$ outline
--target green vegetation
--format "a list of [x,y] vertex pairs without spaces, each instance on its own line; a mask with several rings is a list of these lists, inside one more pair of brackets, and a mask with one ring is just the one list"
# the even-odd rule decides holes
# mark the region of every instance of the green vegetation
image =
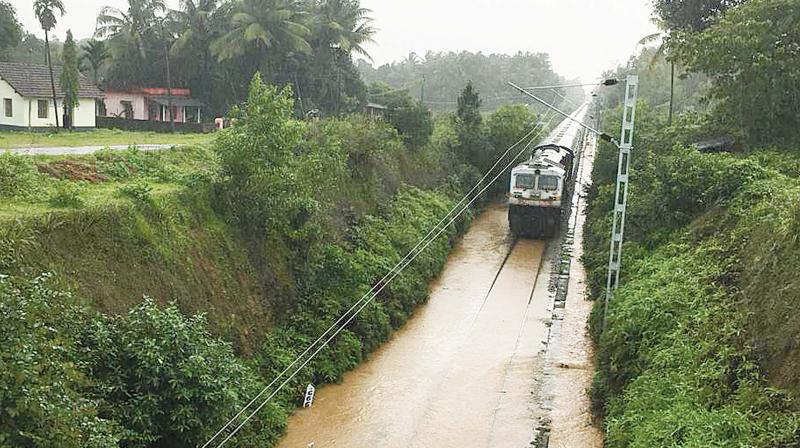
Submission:
[[[506,83],[510,80],[528,85],[556,85],[570,83],[550,68],[549,56],[541,53],[518,53],[512,56],[499,54],[486,55],[481,53],[461,52],[435,52],[431,51],[423,56],[411,53],[403,60],[377,67],[362,59],[357,62],[358,69],[367,84],[382,83],[397,89],[408,92],[415,97],[421,97],[425,104],[435,110],[452,110],[457,106],[456,99],[465,83],[472,82],[475,88],[481,92],[485,99],[482,105],[483,111],[492,111],[514,99],[521,101],[523,97],[514,95]],[[578,89],[559,89],[559,94],[566,95],[574,104],[583,102],[582,92]],[[385,105],[382,95],[370,92],[370,100]],[[548,100],[561,104],[560,98],[554,94],[548,94]],[[564,104],[567,109],[572,107]]]
[[[187,146],[154,152],[105,150],[77,157],[28,157],[0,154],[0,300],[0,310],[9,317],[0,324],[0,360],[15,367],[0,374],[0,446],[75,446],[190,447],[202,442],[359,298],[415,245],[477,179],[479,161],[463,156],[456,117],[438,117],[427,143],[409,147],[392,124],[361,116],[305,122],[292,119],[295,104],[288,90],[267,85],[256,75],[247,102],[232,112],[236,125],[218,134],[213,145]],[[469,225],[469,210],[367,307],[249,426],[231,446],[270,447],[282,434],[288,413],[296,406],[306,385],[337,381],[389,337],[427,297],[427,283],[439,273],[456,238]],[[536,121],[525,107],[512,107],[471,131],[480,133],[492,152]]]
[[[737,6],[732,2],[656,2],[657,11],[673,30],[667,42],[670,58],[679,68],[701,73],[679,77],[675,90],[678,115],[672,125],[668,125],[669,62],[657,61],[652,71],[645,69],[654,51],[647,49],[614,76],[638,71],[642,78],[621,284],[605,316],[599,299],[590,326],[598,347],[598,368],[591,393],[596,415],[605,419],[607,447],[741,446],[758,447],[796,447],[800,430],[798,351],[795,343],[798,320],[792,317],[800,287],[795,278],[800,249],[797,238],[800,220],[796,119],[792,97],[780,102],[769,97],[769,91],[792,77],[781,36],[796,32],[795,18],[786,4],[776,0],[751,0]],[[589,197],[585,258],[593,297],[604,298],[616,165],[616,148],[602,144],[596,160]],[[692,144],[706,138],[721,135],[737,136],[735,153],[701,153]],[[606,114],[605,129],[619,128],[620,92],[610,92],[602,100],[611,110]],[[747,63],[730,54],[747,55]],[[724,47],[727,57],[715,56]]]
[[151,132],[139,132],[99,129],[90,131],[70,133],[10,132],[11,131],[0,132],[0,151],[3,149],[33,147],[71,147],[94,146],[137,145],[154,144],[169,144],[193,146],[210,143],[213,138],[213,134],[159,134]]

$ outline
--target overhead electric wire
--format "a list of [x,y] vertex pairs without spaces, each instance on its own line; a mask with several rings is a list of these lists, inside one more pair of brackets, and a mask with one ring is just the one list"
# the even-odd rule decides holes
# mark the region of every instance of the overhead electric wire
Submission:
[[427,235],[420,240],[415,247],[408,252],[391,270],[357,301],[333,324],[290,364],[268,385],[238,413],[232,418],[208,441],[201,448],[205,448],[239,417],[257,400],[285,374],[335,327],[368,296],[380,285],[384,283],[388,277],[392,275],[393,271],[416,252],[419,248],[436,230],[440,225],[448,219],[451,215],[482,183],[508,154],[514,148],[518,146],[531,136],[540,127],[536,125],[528,133],[506,150],[487,172],[457,204],[429,231]]
[[[216,447],[221,447],[237,433],[251,419],[322,350],[379,294],[442,233],[484,192],[516,161],[523,152],[527,150],[552,121],[552,115],[544,127],[534,126],[522,139],[510,146],[468,193],[419,241],[415,247],[360,299],[356,302],[331,326],[266,387],[204,444],[203,448],[207,447],[216,439],[240,417],[268,390],[299,361],[307,354],[334,328],[338,326],[337,330],[331,335],[285,380],[229,434]],[[539,132],[528,141],[521,151],[476,194],[466,204],[461,206],[489,176],[500,163],[512,150],[530,137],[539,128]],[[338,325],[357,307],[359,308],[340,326]],[[448,217],[452,217],[446,225],[440,226]],[[460,207],[455,216],[450,216]]]

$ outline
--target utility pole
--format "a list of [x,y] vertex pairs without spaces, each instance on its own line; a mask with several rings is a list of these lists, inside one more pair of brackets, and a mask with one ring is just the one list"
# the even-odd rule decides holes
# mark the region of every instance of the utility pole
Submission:
[[604,307],[603,326],[605,330],[608,304],[618,286],[621,267],[623,243],[629,184],[629,172],[635,120],[636,104],[638,93],[638,75],[627,75],[621,134],[619,149],[617,179],[614,199],[613,214],[613,222],[610,249],[606,293]]
[[425,89],[426,79],[425,75],[423,73],[422,78],[422,80],[420,96],[420,103],[423,104],[424,104]]
[[172,133],[175,133],[175,125],[173,109],[172,95],[171,71],[170,66],[169,51],[167,43],[167,37],[164,25],[165,17],[160,20],[162,38],[166,63],[167,79],[167,99],[170,121],[170,129]]

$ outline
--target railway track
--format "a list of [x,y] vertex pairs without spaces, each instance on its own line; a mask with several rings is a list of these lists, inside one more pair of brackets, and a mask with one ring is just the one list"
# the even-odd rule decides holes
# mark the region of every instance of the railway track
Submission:
[[533,423],[539,410],[531,391],[537,388],[537,377],[543,366],[543,350],[548,330],[550,297],[547,291],[550,267],[546,241],[522,239],[514,241],[509,237],[505,206],[492,206],[479,217],[452,254],[440,278],[432,284],[431,298],[397,334],[367,362],[346,375],[342,383],[319,388],[314,407],[296,413],[290,420],[288,432],[279,447],[351,447],[355,446],[408,447],[457,446],[466,447],[526,447],[534,439]]

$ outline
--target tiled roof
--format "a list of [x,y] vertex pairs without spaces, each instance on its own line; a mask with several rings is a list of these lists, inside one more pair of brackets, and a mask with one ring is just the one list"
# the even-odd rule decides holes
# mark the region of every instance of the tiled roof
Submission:
[[[27,97],[43,97],[48,98],[52,96],[52,90],[50,80],[49,70],[47,66],[21,63],[0,62],[0,77],[7,82],[21,95]],[[86,98],[102,98],[104,95],[102,91],[91,83],[85,76],[79,74],[79,97]],[[64,95],[60,87],[61,66],[52,66],[56,89],[56,96],[61,99]]]

